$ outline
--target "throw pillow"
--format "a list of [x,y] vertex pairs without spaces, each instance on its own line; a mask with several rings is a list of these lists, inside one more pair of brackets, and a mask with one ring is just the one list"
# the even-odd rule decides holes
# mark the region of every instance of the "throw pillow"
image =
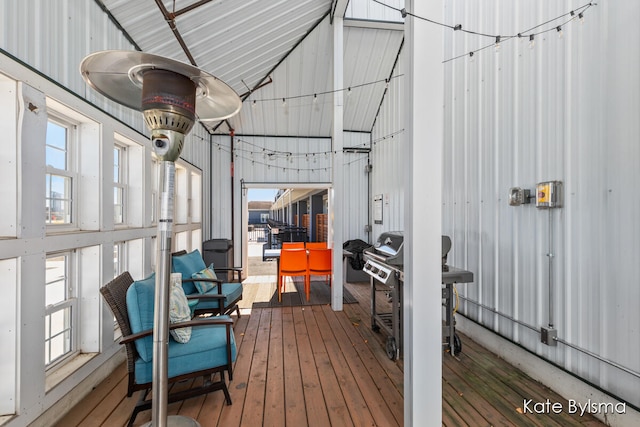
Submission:
[[[202,270],[198,272],[192,274],[192,279],[198,279],[202,278],[218,280],[216,274],[213,268],[213,263],[209,267]],[[203,294],[217,286],[217,282],[205,281],[195,281],[194,285],[199,293]]]
[[[170,323],[177,323],[191,320],[191,310],[189,306],[187,298],[181,285],[181,273],[172,273],[170,280],[170,296],[169,319]],[[191,337],[191,327],[186,327],[182,328],[172,329],[170,331],[171,336],[179,343],[187,343]]]

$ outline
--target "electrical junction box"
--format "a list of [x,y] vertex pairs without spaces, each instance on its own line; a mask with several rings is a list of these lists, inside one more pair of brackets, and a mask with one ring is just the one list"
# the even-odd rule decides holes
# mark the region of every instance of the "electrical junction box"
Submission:
[[562,181],[548,181],[539,183],[536,186],[536,207],[545,209],[548,208],[557,208],[562,207],[563,198],[562,197]]
[[541,332],[540,330],[541,338],[541,342],[549,346],[557,346],[557,330],[550,326],[548,327],[541,327]]

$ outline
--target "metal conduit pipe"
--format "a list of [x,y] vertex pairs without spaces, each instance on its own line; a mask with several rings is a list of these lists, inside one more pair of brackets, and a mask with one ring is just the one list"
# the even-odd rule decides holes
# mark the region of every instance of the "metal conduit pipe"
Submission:
[[[588,350],[568,342],[558,337],[553,337],[554,340],[564,345],[581,352],[618,369],[627,373],[635,377],[640,378],[640,373],[632,370],[615,362],[602,357]],[[528,324],[496,310],[483,304],[460,295],[459,298],[465,301],[473,304],[483,309],[487,310],[504,318],[512,321],[520,325],[528,328],[538,333],[540,333],[539,329]],[[470,319],[479,324],[485,326],[482,322]],[[470,318],[464,313],[459,311],[457,312],[468,318]]]
[[548,308],[548,324],[549,328],[554,328],[553,305],[553,269],[552,271],[553,263],[553,221],[552,214],[553,210],[549,208],[549,244],[547,256],[549,260],[548,265]]

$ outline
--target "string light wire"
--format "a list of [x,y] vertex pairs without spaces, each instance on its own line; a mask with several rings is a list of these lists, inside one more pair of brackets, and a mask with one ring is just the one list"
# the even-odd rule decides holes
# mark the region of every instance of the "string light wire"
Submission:
[[[315,163],[317,159],[328,159],[331,154],[330,163],[337,151],[327,151],[296,153],[268,149],[241,138],[235,137],[235,141],[240,145],[247,145],[256,149],[254,150],[235,146],[233,150],[234,159],[241,159],[246,161],[252,165],[257,165],[266,166],[268,170],[272,168],[284,170],[283,172],[289,171],[304,172],[328,171],[332,169],[331,165],[315,167],[299,167],[299,162],[291,166],[283,166],[276,161],[279,159],[285,159],[285,163],[289,162],[293,164],[293,160],[296,158]],[[342,153],[351,153],[358,150],[367,150],[381,142],[393,140],[398,135],[404,132],[404,128],[371,141],[342,149]],[[214,143],[219,152],[231,153],[231,148],[221,143]],[[342,164],[347,167],[352,164],[368,158],[367,156],[363,156]],[[264,161],[257,160],[257,157],[262,157]]]
[[[562,35],[562,27],[568,23],[576,19],[583,21],[585,12],[590,8],[597,5],[597,3],[591,2],[585,4],[568,12],[534,26],[526,30],[514,35],[504,35],[484,33],[463,28],[461,24],[453,25],[443,23],[431,19],[416,15],[403,9],[396,8],[378,0],[371,0],[374,2],[400,13],[404,19],[407,15],[408,16],[456,31],[464,32],[465,33],[494,39],[494,42],[486,45],[478,49],[444,60],[443,63],[450,62],[465,57],[472,58],[475,53],[482,51],[493,46],[498,50],[501,43],[516,38],[521,38],[526,37],[531,41],[535,40],[535,36],[552,31],[556,31]],[[556,23],[549,28],[539,31],[534,31],[552,23]],[[559,24],[554,22],[568,17],[570,18]]]
[[319,92],[315,92],[310,94],[306,94],[283,97],[268,98],[262,99],[254,99],[250,101],[254,105],[258,102],[282,101],[282,104],[286,104],[286,100],[289,100],[305,98],[313,98],[313,103],[317,102],[318,96],[331,94],[339,92],[347,92],[347,94],[351,93],[353,89],[373,85],[384,82],[386,87],[388,88],[389,81],[392,79],[398,78],[403,76],[403,74],[399,74],[390,77],[392,78],[387,78],[378,80],[350,86],[343,88],[334,90]]

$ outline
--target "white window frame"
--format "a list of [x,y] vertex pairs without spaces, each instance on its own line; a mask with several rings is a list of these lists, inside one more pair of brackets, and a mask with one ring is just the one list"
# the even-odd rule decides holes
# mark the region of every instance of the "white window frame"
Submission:
[[[76,293],[76,280],[75,251],[67,251],[63,252],[55,252],[47,254],[47,261],[52,258],[61,257],[65,257],[65,263],[63,277],[65,284],[65,300],[50,304],[45,307],[45,332],[44,336],[45,344],[45,369],[49,371],[57,367],[74,356],[79,353],[78,344],[78,322],[79,316],[78,312],[79,308],[78,299]],[[51,351],[51,343],[53,338],[60,335],[60,332],[54,336],[49,336],[51,329],[52,315],[70,308],[70,314],[69,325],[64,325],[62,333],[69,332],[69,349],[57,357],[52,358]],[[47,282],[45,279],[45,288],[55,281]]]
[[[118,167],[118,176],[113,176],[114,194],[114,226],[123,226],[127,224],[127,211],[128,189],[128,165],[127,146],[119,143],[114,143],[114,170],[116,166],[115,161],[116,152],[119,154],[118,159],[119,160]],[[115,191],[119,189],[121,197],[120,204],[117,203]],[[116,221],[118,205],[121,209],[121,221]]]
[[[51,222],[51,212],[45,213],[46,217],[45,222],[47,227],[47,231],[52,231],[59,232],[77,228],[78,196],[77,152],[78,136],[78,123],[56,112],[49,112],[48,123],[50,122],[66,129],[65,154],[65,169],[56,168],[46,163],[46,173],[45,178],[48,182],[52,176],[59,176],[70,179],[70,186],[68,198],[62,200],[67,200],[69,212],[69,222],[65,222],[57,224]],[[45,194],[45,203],[51,207],[52,203],[52,189],[49,187],[50,194]],[[54,149],[58,148],[50,146]]]

